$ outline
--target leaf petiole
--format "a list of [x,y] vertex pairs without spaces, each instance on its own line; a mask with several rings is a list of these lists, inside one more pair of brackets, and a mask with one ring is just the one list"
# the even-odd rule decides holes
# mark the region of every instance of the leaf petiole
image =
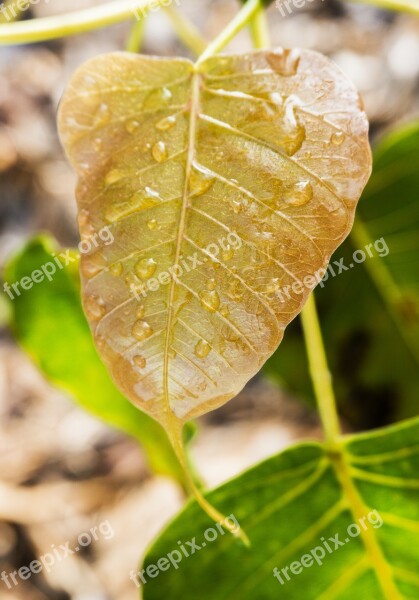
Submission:
[[263,6],[263,0],[248,0],[244,6],[230,22],[224,30],[211,42],[200,56],[195,65],[198,66],[207,59],[221,51],[238,33],[242,29],[249,23]]
[[138,53],[141,48],[143,43],[147,19],[146,15],[140,20],[136,20],[132,27],[126,43],[125,49],[127,52]]
[[301,313],[301,318],[310,371],[321,420],[325,432],[326,440],[332,447],[335,446],[340,434],[340,429],[336,406],[336,401],[332,385],[331,375],[327,364],[327,360],[314,297],[314,293],[311,293]]
[[165,11],[177,35],[184,45],[197,55],[199,55],[205,51],[208,43],[201,35],[199,31],[189,19],[171,5],[165,7]]
[[266,16],[266,12],[264,6],[261,6],[255,14],[250,22],[250,28],[253,44],[256,49],[262,49],[267,48],[271,45],[270,40],[268,25]]

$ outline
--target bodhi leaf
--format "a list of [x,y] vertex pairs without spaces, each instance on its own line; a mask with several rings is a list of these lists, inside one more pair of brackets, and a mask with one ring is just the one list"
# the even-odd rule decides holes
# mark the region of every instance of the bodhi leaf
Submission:
[[74,279],[74,268],[77,264],[77,257],[73,254],[73,262],[66,266],[68,258],[60,260],[61,268],[54,261],[57,251],[56,243],[52,239],[42,236],[30,240],[6,265],[5,278],[10,285],[45,266],[45,272],[49,272],[49,277],[38,282],[28,291],[17,288],[19,292],[10,303],[11,327],[18,341],[43,372],[54,384],[68,392],[81,406],[112,426],[121,430],[137,439],[146,454],[149,465],[155,472],[169,476],[185,485],[184,476],[164,430],[151,418],[134,407],[114,386],[92,343],[90,332],[81,308],[78,282]]
[[334,63],[316,52],[280,49],[239,55],[222,55],[199,62],[113,53],[92,59],[75,72],[59,110],[59,132],[69,158],[79,176],[77,193],[81,239],[86,240],[107,226],[116,241],[81,257],[83,304],[98,349],[119,388],[133,402],[159,421],[167,430],[180,457],[180,432],[184,422],[219,406],[237,394],[278,346],[288,323],[297,315],[317,281],[314,275],[326,265],[332,253],[351,230],[356,203],[370,174],[371,161],[367,135],[368,125],[356,90]]
[[[419,418],[390,428],[345,438],[331,454],[320,443],[302,443],[265,461],[211,492],[208,499],[225,510],[248,532],[252,545],[245,549],[223,533],[191,502],[171,523],[149,550],[137,578],[144,600],[176,599],[281,600],[406,600],[419,598],[419,547],[417,541],[419,530]],[[274,577],[275,567],[281,580]]]

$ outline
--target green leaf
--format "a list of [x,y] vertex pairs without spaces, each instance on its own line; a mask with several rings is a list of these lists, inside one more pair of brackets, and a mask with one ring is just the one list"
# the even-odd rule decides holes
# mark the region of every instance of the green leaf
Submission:
[[[190,503],[172,522],[148,551],[144,563],[146,584],[141,583],[143,598],[147,600],[195,599],[262,600],[350,600],[354,598],[365,600],[399,600],[419,597],[419,546],[417,542],[419,530],[419,418],[401,425],[348,438],[331,454],[323,445],[316,443],[299,444],[265,461],[208,494],[209,500],[219,505],[226,514],[232,515],[248,534],[252,545],[247,549],[227,534],[223,535],[199,509],[195,503]],[[150,567],[153,578],[147,575],[147,567],[181,547],[191,550],[191,546],[185,542],[194,540],[200,547],[204,541],[206,545],[180,561],[175,569],[170,562],[169,568],[158,573]],[[290,565],[305,556],[307,566],[293,564],[293,574]],[[208,541],[215,534],[205,532],[210,527],[219,532],[216,540]],[[284,583],[274,577],[273,570],[277,567]]]
[[12,310],[11,309],[10,302],[6,295],[2,291],[0,294],[0,328],[7,326],[10,322]]
[[[418,414],[419,383],[418,372],[419,340],[419,287],[417,273],[419,258],[419,204],[417,200],[417,190],[419,186],[419,122],[415,122],[386,136],[375,148],[373,173],[359,203],[355,225],[350,237],[332,257],[332,266],[336,274],[316,290],[325,342],[342,414],[356,427],[364,429]],[[298,321],[290,326],[280,348],[265,366],[265,374],[306,398],[311,398],[311,386],[306,366],[303,342]],[[372,242],[377,243],[372,248],[373,255],[358,265],[353,259],[353,252]],[[342,257],[346,270],[339,274],[340,268],[333,261],[339,262]],[[390,251],[386,256],[385,243]]]
[[[12,326],[18,341],[47,377],[56,385],[65,390],[84,408],[99,417],[104,421],[136,438],[146,453],[149,464],[153,471],[170,476],[183,484],[183,474],[165,432],[158,423],[135,407],[117,390],[95,350],[80,302],[79,287],[76,270],[78,262],[76,255],[72,253],[73,262],[63,269],[58,268],[53,256],[59,252],[50,238],[42,237],[32,239],[7,265],[5,278],[10,285],[21,280],[48,263],[52,265],[46,269],[52,272],[54,263],[57,269],[51,276],[51,282],[45,276],[43,282],[33,284],[33,288],[23,291],[19,285],[20,296],[14,293]],[[60,264],[66,264],[63,257]]]
[[396,323],[418,366],[419,366],[419,281],[417,274],[419,263],[419,205],[417,194],[419,183],[419,123],[416,122],[391,134],[380,144],[375,153],[374,176],[365,190],[360,211],[360,218],[351,235],[355,245],[365,245],[382,236],[391,250],[385,262],[373,261],[364,263],[373,281]]

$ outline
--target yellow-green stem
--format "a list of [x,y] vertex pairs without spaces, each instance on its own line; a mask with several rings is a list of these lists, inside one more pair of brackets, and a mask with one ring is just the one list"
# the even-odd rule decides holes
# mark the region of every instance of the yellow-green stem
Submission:
[[145,15],[149,7],[163,0],[119,0],[87,9],[72,12],[60,15],[20,22],[0,25],[0,45],[26,44],[69,36],[100,28],[131,19],[135,16],[135,9],[139,20]]
[[195,483],[192,471],[185,451],[184,440],[182,432],[172,430],[169,434],[173,448],[183,469],[188,489],[191,495],[193,495],[198,504],[208,515],[213,520],[220,523],[237,538],[241,540],[246,547],[250,547],[250,541],[245,531],[241,528],[237,530],[227,521],[227,517],[222,513],[207,500],[201,490]]
[[250,23],[250,28],[252,37],[253,45],[256,49],[262,49],[270,47],[270,39],[268,25],[265,8],[261,6],[252,19]]
[[195,54],[199,55],[205,51],[208,43],[201,35],[199,31],[191,21],[171,5],[166,7],[166,13],[171,21],[173,27],[179,38],[184,44],[188,48]]
[[[419,363],[419,354],[416,342],[409,329],[408,324],[403,321],[400,311],[404,300],[404,295],[402,291],[398,286],[383,260],[374,259],[365,261],[364,265],[370,276],[377,290],[385,302],[390,315],[393,319],[406,345],[416,361]],[[362,248],[367,246],[372,243],[372,239],[367,229],[358,216],[355,221],[350,235],[356,248]]]
[[340,434],[340,428],[337,413],[336,402],[332,385],[331,375],[329,370],[314,297],[314,293],[311,293],[301,314],[301,318],[310,371],[321,420],[325,432],[326,440],[331,447],[335,446]]
[[[91,8],[60,15],[14,23],[0,24],[0,45],[26,44],[69,36],[104,27],[132,18],[133,13],[136,9],[139,15],[151,5],[156,6],[159,0],[131,0],[117,0]],[[203,54],[202,60],[216,53],[226,45],[246,23],[250,21],[261,5],[261,0],[248,0],[238,15],[207,49]],[[354,2],[365,2],[381,8],[409,12],[419,16],[419,5],[411,0],[350,0]]]
[[242,29],[252,20],[255,15],[262,7],[262,0],[248,0],[241,10],[239,12],[230,22],[227,26],[207,47],[205,51],[200,56],[196,64],[198,65],[210,57],[221,51],[236,35]]
[[140,20],[136,20],[133,25],[130,32],[125,48],[127,52],[138,53],[141,49],[143,43],[146,23],[147,19],[145,17]]

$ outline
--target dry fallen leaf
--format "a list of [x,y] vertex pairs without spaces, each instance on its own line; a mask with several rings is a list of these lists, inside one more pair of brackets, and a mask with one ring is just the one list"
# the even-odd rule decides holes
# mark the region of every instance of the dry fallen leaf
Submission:
[[279,345],[286,325],[300,312],[319,272],[351,229],[356,204],[371,171],[367,121],[355,88],[333,62],[316,52],[278,49],[239,55],[213,56],[195,67],[191,61],[116,53],[95,57],[76,71],[62,102],[58,118],[61,138],[79,178],[77,194],[81,237],[92,250],[81,258],[83,304],[98,350],[118,386],[132,402],[161,422],[177,445],[184,421],[222,405],[238,393]]

